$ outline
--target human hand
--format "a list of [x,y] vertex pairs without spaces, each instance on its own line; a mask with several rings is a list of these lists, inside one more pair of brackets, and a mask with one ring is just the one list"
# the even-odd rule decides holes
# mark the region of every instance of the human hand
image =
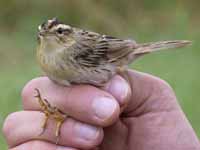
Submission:
[[[102,90],[89,85],[76,85],[69,87],[63,87],[55,84],[46,77],[37,78],[29,82],[25,87],[22,93],[24,111],[14,113],[8,116],[4,124],[3,131],[10,149],[11,150],[21,150],[30,149],[35,150],[39,149],[46,150],[71,150],[94,149],[99,148],[99,150],[152,150],[163,150],[174,149],[178,150],[191,149],[200,149],[199,143],[197,138],[181,109],[171,88],[163,81],[150,75],[132,71],[128,71],[129,83],[120,76],[115,76]],[[61,131],[61,138],[58,145],[55,145],[54,126],[53,122],[49,120],[48,127],[43,135],[39,136],[41,130],[41,123],[45,114],[39,112],[40,108],[34,97],[36,87],[40,89],[43,97],[47,98],[50,103],[57,106],[72,117],[67,119],[62,126]]]

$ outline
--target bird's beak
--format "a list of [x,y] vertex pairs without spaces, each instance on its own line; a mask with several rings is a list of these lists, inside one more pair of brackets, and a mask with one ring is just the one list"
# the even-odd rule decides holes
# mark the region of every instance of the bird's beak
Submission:
[[41,37],[45,36],[46,32],[47,31],[39,31],[38,34],[38,36],[43,36]]
[[44,35],[48,32],[47,31],[43,29],[41,25],[39,26],[38,27],[38,36],[41,37],[46,36]]
[[44,32],[46,31],[40,30],[39,30],[37,34],[37,39],[39,43],[40,43],[42,39],[44,39],[46,33]]

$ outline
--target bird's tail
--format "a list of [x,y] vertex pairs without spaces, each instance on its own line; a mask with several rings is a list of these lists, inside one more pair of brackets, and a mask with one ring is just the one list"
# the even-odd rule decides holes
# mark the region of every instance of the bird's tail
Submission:
[[154,42],[150,43],[138,44],[138,47],[134,50],[133,54],[135,55],[140,54],[138,55],[143,54],[150,53],[152,52],[166,49],[177,48],[183,47],[187,45],[191,44],[191,41],[183,40],[175,40],[173,41],[166,41]]

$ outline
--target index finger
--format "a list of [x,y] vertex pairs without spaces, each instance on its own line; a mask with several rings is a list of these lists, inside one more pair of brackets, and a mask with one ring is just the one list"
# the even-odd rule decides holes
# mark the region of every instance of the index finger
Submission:
[[36,98],[34,97],[36,93],[35,88],[39,89],[41,93],[42,98],[47,99],[49,103],[53,106],[55,106],[68,115],[76,119],[84,122],[102,126],[107,126],[115,122],[119,116],[120,108],[119,104],[115,98],[110,94],[102,90],[90,85],[73,85],[69,87],[60,86],[54,83],[46,77],[42,77],[31,80],[24,88],[22,94],[23,104],[24,110],[42,110]]

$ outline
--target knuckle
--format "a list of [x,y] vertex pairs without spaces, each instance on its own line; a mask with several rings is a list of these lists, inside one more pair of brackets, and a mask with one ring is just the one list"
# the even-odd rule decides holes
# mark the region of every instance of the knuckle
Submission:
[[29,100],[31,96],[34,96],[36,87],[43,82],[47,82],[48,81],[47,77],[41,77],[33,79],[26,84],[22,90],[21,95],[23,103],[28,100]]
[[165,96],[171,97],[173,94],[173,96],[175,95],[173,90],[169,83],[162,79],[156,77],[154,81],[153,87],[152,90],[153,92],[151,93],[157,94],[155,95],[162,97],[160,96],[164,96],[167,97]]
[[6,117],[6,118],[4,122],[2,130],[5,137],[9,137],[9,136],[14,129],[15,129],[17,120],[18,117],[17,117],[19,114],[19,112],[15,112],[10,114]]
[[27,83],[24,87],[21,93],[21,96],[23,101],[28,99],[32,93],[32,90],[34,90],[34,85],[36,84],[37,80],[38,79],[33,79]]
[[21,93],[22,101],[24,101],[29,97],[30,93],[29,87],[29,83],[26,85],[25,86],[22,91]]
[[157,83],[161,89],[166,90],[171,92],[172,90],[172,88],[170,84],[166,81],[162,79],[158,78],[158,83]]

